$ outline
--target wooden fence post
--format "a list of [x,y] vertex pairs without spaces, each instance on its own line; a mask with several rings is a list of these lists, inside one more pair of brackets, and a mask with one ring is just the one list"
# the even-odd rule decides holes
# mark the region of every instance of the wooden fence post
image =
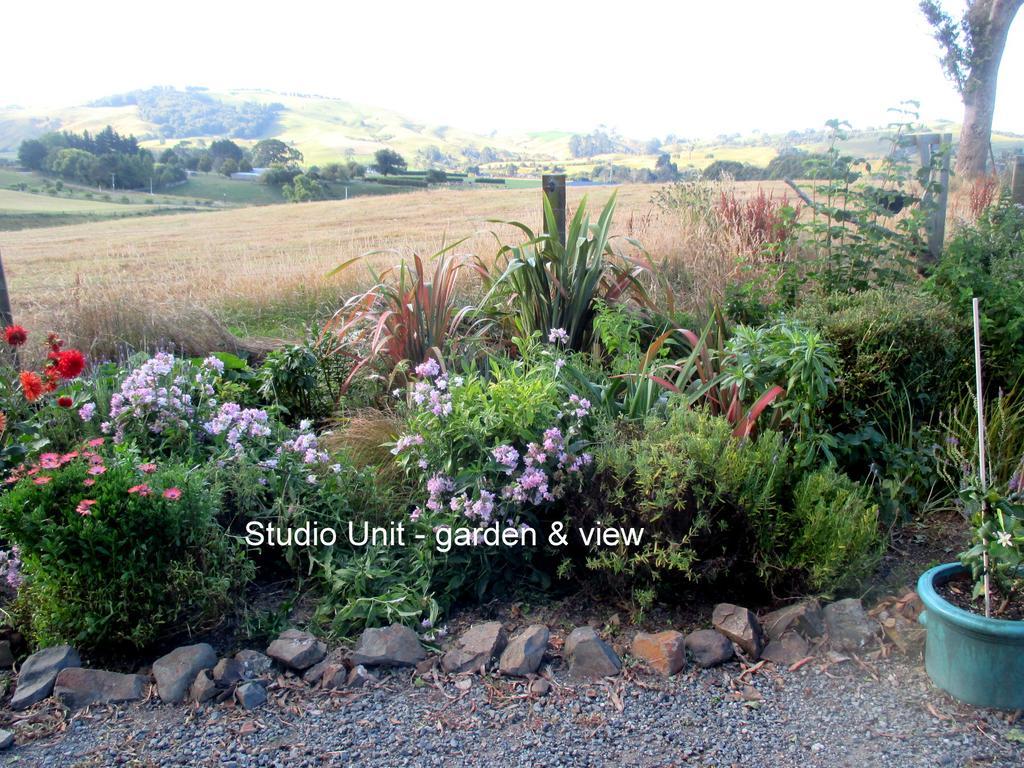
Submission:
[[[542,179],[542,185],[543,193],[553,211],[560,240],[564,247],[566,241],[566,174],[543,174]],[[547,234],[548,230],[546,217],[543,217],[543,231]]]
[[1011,183],[1010,187],[1013,202],[1019,205],[1024,205],[1024,155],[1016,155],[1013,159],[1011,171]]
[[[929,169],[928,182],[930,186],[937,169],[939,189],[936,195],[931,189],[926,189],[921,202],[922,207],[928,211],[927,232],[928,259],[934,262],[940,259],[944,242],[949,186],[952,144],[952,134],[920,134],[914,135],[922,167]],[[934,160],[936,153],[942,154],[940,167],[935,168]]]

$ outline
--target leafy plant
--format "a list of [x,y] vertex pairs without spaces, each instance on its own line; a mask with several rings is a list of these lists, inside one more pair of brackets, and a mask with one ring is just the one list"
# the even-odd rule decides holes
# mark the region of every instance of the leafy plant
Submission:
[[568,226],[564,246],[560,239],[553,211],[545,197],[546,232],[538,235],[523,223],[506,222],[524,233],[527,241],[517,246],[501,245],[494,267],[478,263],[487,291],[483,306],[494,305],[511,317],[520,336],[528,337],[536,333],[546,339],[553,329],[563,329],[568,335],[567,348],[577,352],[589,348],[593,340],[593,324],[599,301],[611,304],[627,297],[643,302],[648,302],[648,295],[639,279],[644,273],[654,274],[653,266],[646,259],[617,253],[611,245],[611,223],[615,207],[614,194],[594,224],[590,223],[585,200],[581,203]]
[[[458,275],[468,265],[464,259],[450,256],[450,252],[465,241],[459,240],[433,255],[434,269],[431,277],[419,256],[414,256],[412,268],[403,261],[398,267],[374,276],[374,286],[349,299],[324,327],[323,335],[331,339],[333,353],[351,359],[353,368],[343,383],[343,390],[348,388],[357,373],[378,358],[384,357],[393,369],[406,361],[416,365],[431,356],[441,360],[447,346],[455,341],[461,324],[472,307],[456,308]],[[359,260],[353,259],[341,265],[329,274],[336,274]]]

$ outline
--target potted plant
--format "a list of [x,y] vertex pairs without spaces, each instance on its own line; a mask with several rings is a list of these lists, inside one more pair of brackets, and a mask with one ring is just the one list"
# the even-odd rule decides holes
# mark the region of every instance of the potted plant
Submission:
[[1020,561],[1024,545],[1024,459],[1018,460],[1008,479],[996,476],[990,484],[986,445],[987,433],[983,392],[981,347],[980,300],[973,299],[975,378],[975,402],[977,414],[977,465],[971,468],[971,459],[959,453],[957,440],[950,441],[954,460],[966,479],[961,482],[960,499],[973,527],[971,545],[960,556],[960,562],[938,566],[924,573],[918,581],[918,593],[925,607],[918,620],[927,628],[925,651],[925,667],[934,684],[961,700],[972,705],[1011,710],[1024,709],[1024,570]]
[[1024,549],[1024,483],[1019,472],[1004,490],[970,485],[962,490],[961,497],[972,518],[973,527],[972,546],[960,555],[960,562],[940,565],[924,573],[918,581],[918,593],[925,607],[919,621],[927,628],[925,655],[926,670],[934,683],[958,699],[972,705],[1011,710],[1024,709],[1024,572],[1021,568],[1021,554]]

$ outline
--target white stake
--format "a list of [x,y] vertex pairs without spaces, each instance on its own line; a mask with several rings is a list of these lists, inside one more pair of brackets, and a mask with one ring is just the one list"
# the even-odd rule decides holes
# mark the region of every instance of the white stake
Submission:
[[[978,433],[979,473],[980,484],[983,497],[981,510],[981,521],[983,526],[986,518],[986,503],[984,496],[987,492],[986,439],[987,432],[985,422],[982,377],[981,340],[980,319],[980,301],[977,297],[972,299],[973,311],[974,343],[976,378],[976,398]],[[991,617],[991,604],[989,562],[987,547],[988,543],[986,537],[982,535],[983,580],[985,611],[985,617]]]

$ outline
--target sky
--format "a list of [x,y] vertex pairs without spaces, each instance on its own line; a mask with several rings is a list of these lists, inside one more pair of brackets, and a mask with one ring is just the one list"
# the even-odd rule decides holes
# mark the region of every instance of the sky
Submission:
[[[709,137],[724,133],[774,132],[819,127],[829,118],[847,119],[856,129],[888,123],[887,109],[906,99],[919,100],[921,119],[962,119],[960,100],[938,65],[938,50],[914,0],[721,0],[714,2],[633,0],[629,2],[526,0],[500,4],[483,2],[342,2],[295,0],[285,3],[180,0],[170,4],[52,0],[42,7],[22,0],[8,0],[0,13],[5,31],[0,50],[0,105],[66,106],[129,90],[159,85],[252,88],[319,94],[397,111],[411,118],[483,132],[588,131],[602,124],[631,137]],[[1024,133],[1024,19],[1020,15],[1011,31],[1001,70],[994,128]],[[959,18],[964,0],[945,0],[947,10]]]

